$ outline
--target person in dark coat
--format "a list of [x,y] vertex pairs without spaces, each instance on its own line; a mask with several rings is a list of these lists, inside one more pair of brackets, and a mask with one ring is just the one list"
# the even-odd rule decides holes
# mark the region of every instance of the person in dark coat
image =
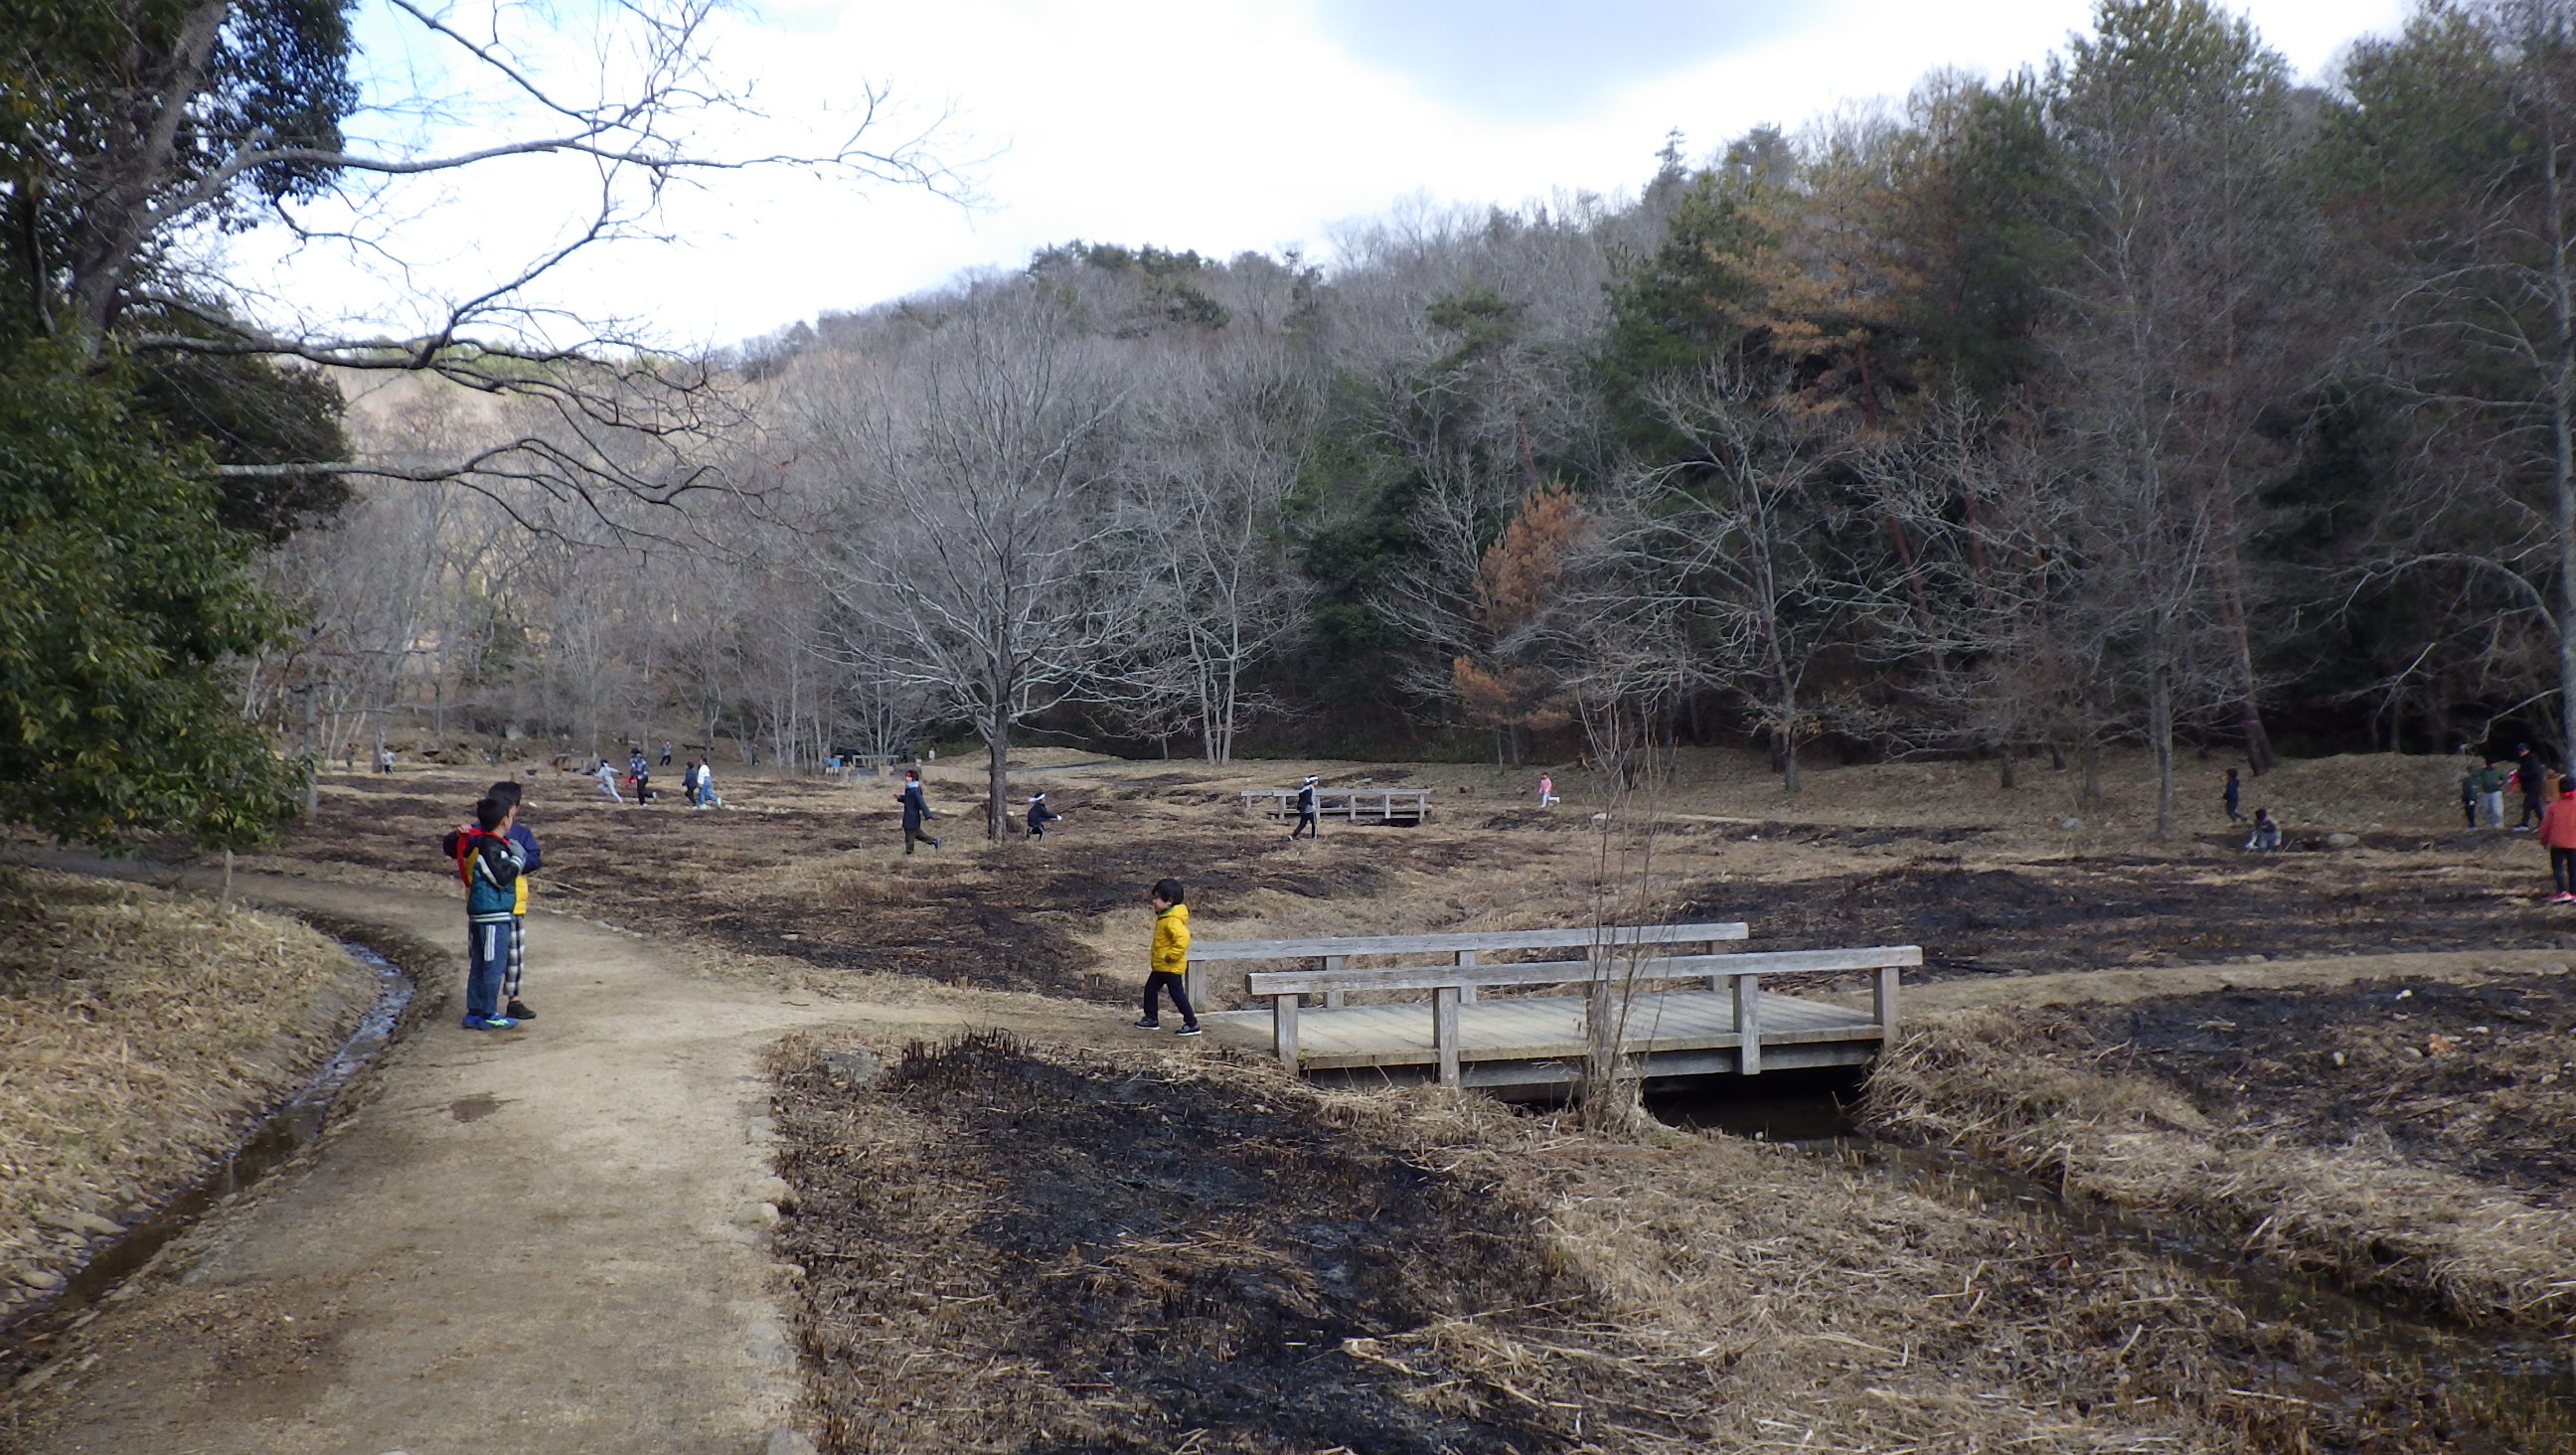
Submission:
[[898,800],[902,807],[904,838],[904,853],[908,856],[914,853],[917,842],[926,842],[935,850],[941,847],[940,840],[926,832],[925,822],[936,815],[927,807],[918,770],[906,769],[904,790]]
[[1292,841],[1300,837],[1317,838],[1318,820],[1318,776],[1310,775],[1305,778],[1296,798],[1298,820],[1290,835]]
[[2533,828],[2544,818],[2549,802],[2546,764],[2528,744],[2516,744],[2516,780],[2524,801],[2523,813],[2515,828],[2519,831]]
[[1027,813],[1027,828],[1030,839],[1042,839],[1045,835],[1047,826],[1062,819],[1063,815],[1053,810],[1047,805],[1045,792],[1040,792],[1030,798]]

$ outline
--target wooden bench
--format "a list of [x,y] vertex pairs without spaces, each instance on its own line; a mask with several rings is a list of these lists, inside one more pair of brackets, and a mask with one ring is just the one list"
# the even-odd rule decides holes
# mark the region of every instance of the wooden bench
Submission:
[[[1318,818],[1341,818],[1356,822],[1419,824],[1427,820],[1431,795],[1429,789],[1317,789]],[[1294,818],[1297,790],[1249,790],[1240,792],[1246,812],[1261,811],[1273,819]]]
[[[1436,954],[1451,956],[1452,965],[1475,966],[1480,953],[1587,947],[1715,945],[1745,939],[1748,927],[1741,921],[1601,928],[1583,927],[1517,931],[1457,931],[1395,936],[1332,937],[1250,941],[1194,941],[1189,952],[1184,985],[1194,1004],[1205,1003],[1204,961],[1318,959],[1325,973],[1343,970],[1354,957]],[[1326,1006],[1341,1006],[1344,992],[1334,987],[1324,991]]]
[[[1634,986],[1639,982],[1706,978],[1710,991],[1730,997],[1731,1017],[1723,1032],[1650,1039],[1649,1050],[1675,1052],[1732,1048],[1738,1074],[1758,1074],[1762,1068],[1764,976],[1859,971],[1874,972],[1870,1021],[1798,1033],[1798,1039],[1887,1040],[1897,1023],[1900,971],[1922,963],[1918,946],[1671,956],[1629,961],[1598,951],[1584,959],[1518,964],[1433,966],[1257,972],[1247,978],[1250,994],[1270,999],[1272,1050],[1292,1072],[1301,1068],[1300,1011],[1306,994],[1431,989],[1431,1038],[1438,1081],[1453,1086],[1461,1081],[1460,1006],[1472,1003],[1477,987],[1566,984]],[[1493,1047],[1507,1059],[1561,1058],[1569,1047],[1552,1042],[1528,1047]],[[1705,931],[1718,926],[1677,926],[1664,929]],[[1819,1013],[1826,1008],[1797,1002]]]

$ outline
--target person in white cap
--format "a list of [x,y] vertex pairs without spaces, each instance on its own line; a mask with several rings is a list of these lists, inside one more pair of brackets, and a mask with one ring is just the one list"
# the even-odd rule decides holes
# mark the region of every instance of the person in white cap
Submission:
[[1298,821],[1290,836],[1293,841],[1301,836],[1309,838],[1317,837],[1318,821],[1318,776],[1306,776],[1296,798]]
[[1040,839],[1045,836],[1046,826],[1061,819],[1063,815],[1054,811],[1047,806],[1045,792],[1039,792],[1029,799],[1027,814],[1027,828],[1030,839]]

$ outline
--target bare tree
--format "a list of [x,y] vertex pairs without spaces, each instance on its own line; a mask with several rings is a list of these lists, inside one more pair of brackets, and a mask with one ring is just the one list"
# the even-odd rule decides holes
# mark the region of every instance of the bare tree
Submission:
[[1144,613],[1137,659],[1129,672],[1128,697],[1143,717],[1193,729],[1208,762],[1229,763],[1246,710],[1262,705],[1249,697],[1248,676],[1299,624],[1311,590],[1288,557],[1287,503],[1313,441],[1317,410],[1311,382],[1270,340],[1262,340],[1231,348],[1191,349],[1158,359],[1136,394],[1123,470],[1132,483],[1130,532]]
[[1110,562],[1121,513],[1106,463],[1107,438],[1121,400],[1091,341],[1076,335],[1043,296],[996,282],[971,288],[886,340],[886,355],[843,360],[801,381],[790,426],[819,506],[809,567],[842,614],[867,626],[887,678],[918,687],[973,727],[987,751],[989,833],[1001,838],[1008,822],[1007,758],[1012,728],[1033,714],[1100,690],[1100,672],[1132,646],[1133,597]]

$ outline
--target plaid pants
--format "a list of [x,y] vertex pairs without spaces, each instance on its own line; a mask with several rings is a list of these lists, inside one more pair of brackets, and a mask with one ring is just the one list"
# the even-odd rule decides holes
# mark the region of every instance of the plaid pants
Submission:
[[510,919],[506,961],[501,989],[503,1004],[518,999],[524,966],[525,930],[525,916],[514,916]]

